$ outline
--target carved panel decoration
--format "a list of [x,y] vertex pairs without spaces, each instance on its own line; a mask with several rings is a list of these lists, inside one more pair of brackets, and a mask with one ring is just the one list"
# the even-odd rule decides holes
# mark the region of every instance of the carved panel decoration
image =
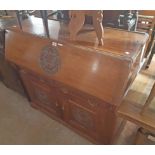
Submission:
[[47,46],[46,46],[43,48],[41,53],[39,62],[42,69],[48,74],[53,74],[57,72],[58,72],[58,70],[60,66],[60,59],[59,55],[58,50],[57,48],[50,45],[49,45]]
[[93,116],[89,112],[77,107],[72,107],[72,110],[71,111],[73,119],[82,125],[86,128],[88,129],[92,129],[92,130],[95,128],[94,123]]
[[35,95],[37,99],[38,100],[42,103],[47,104],[45,105],[50,105],[50,100],[47,94],[45,93],[47,92],[43,92],[45,91],[39,89],[35,89]]

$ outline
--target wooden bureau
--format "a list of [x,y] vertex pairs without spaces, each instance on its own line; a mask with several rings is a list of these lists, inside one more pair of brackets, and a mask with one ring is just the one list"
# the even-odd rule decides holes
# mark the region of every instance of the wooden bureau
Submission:
[[11,63],[17,66],[17,68],[29,96],[32,106],[44,112],[53,118],[59,121],[92,141],[92,142],[100,144],[111,144],[113,138],[115,134],[118,119],[115,114],[116,110],[126,93],[130,85],[135,78],[141,67],[143,62],[143,52],[144,46],[147,40],[148,36],[144,34],[131,32],[109,28],[105,29],[104,46],[96,46],[95,31],[90,31],[78,34],[78,40],[74,42],[69,41],[66,31],[61,31],[63,28],[62,23],[57,34],[56,30],[54,31],[58,36],[57,38],[52,35],[50,39],[32,34],[30,31],[23,32],[15,28],[11,28],[7,30],[6,39],[6,51],[5,55],[7,60]]

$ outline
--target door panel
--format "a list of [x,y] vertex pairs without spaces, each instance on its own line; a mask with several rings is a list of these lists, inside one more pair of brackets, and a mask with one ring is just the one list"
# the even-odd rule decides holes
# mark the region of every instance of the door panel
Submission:
[[94,131],[96,131],[96,114],[93,112],[75,103],[74,101],[70,100],[69,99],[70,116],[69,121],[77,126],[79,126],[81,128],[87,129],[93,132]]
[[[98,136],[97,130],[98,132],[98,125],[99,125],[98,121],[99,121],[98,117],[97,110],[96,111],[86,108],[88,107],[83,106],[83,104],[79,104],[79,98],[77,103],[76,101],[78,100],[74,97],[70,97],[70,95],[69,94],[65,102],[65,103],[64,116],[65,120],[73,127],[77,129],[87,135],[95,138],[96,140]],[[80,101],[83,102],[83,101],[84,100]]]
[[61,115],[61,110],[59,102],[57,99],[56,88],[48,85],[46,83],[40,82],[36,79],[36,80],[30,76],[25,72],[20,72],[21,75],[25,86],[27,90],[31,100],[32,104],[33,105],[35,106],[36,105],[43,109],[44,110],[48,112],[50,112],[60,117]]

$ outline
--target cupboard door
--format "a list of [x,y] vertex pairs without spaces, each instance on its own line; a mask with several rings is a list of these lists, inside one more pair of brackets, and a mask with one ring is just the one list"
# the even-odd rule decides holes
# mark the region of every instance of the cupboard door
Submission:
[[31,100],[31,104],[41,110],[43,110],[49,113],[55,114],[55,115],[60,117],[61,115],[61,111],[59,103],[56,96],[56,92],[55,88],[48,85],[44,83],[38,82],[40,81],[35,80],[30,76],[27,74],[23,72],[21,72],[21,75],[25,86],[29,95]]
[[79,104],[73,100],[72,99],[68,99],[66,105],[66,109],[64,109],[65,113],[65,116],[64,116],[67,122],[73,127],[79,130],[85,134],[94,138],[97,139],[98,135],[97,133],[98,127],[99,123],[98,125],[97,110],[96,112],[89,109]]
[[65,85],[57,82],[55,84],[58,90],[60,102],[62,103],[62,108],[64,121],[68,123],[71,126],[82,133],[83,134],[88,137],[90,137],[96,140],[98,139],[100,135],[99,136],[98,132],[100,125],[99,121],[100,121],[99,115],[100,111],[100,102],[96,101],[93,97],[80,91]]

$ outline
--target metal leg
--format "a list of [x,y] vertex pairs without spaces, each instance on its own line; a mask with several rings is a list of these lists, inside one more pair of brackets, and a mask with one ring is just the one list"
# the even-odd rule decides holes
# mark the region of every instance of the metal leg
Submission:
[[48,18],[47,11],[45,10],[40,10],[41,15],[43,22],[46,33],[46,34],[49,39],[49,33],[48,22]]
[[16,13],[17,19],[20,29],[22,29],[22,26],[20,18],[20,11],[17,10]]

